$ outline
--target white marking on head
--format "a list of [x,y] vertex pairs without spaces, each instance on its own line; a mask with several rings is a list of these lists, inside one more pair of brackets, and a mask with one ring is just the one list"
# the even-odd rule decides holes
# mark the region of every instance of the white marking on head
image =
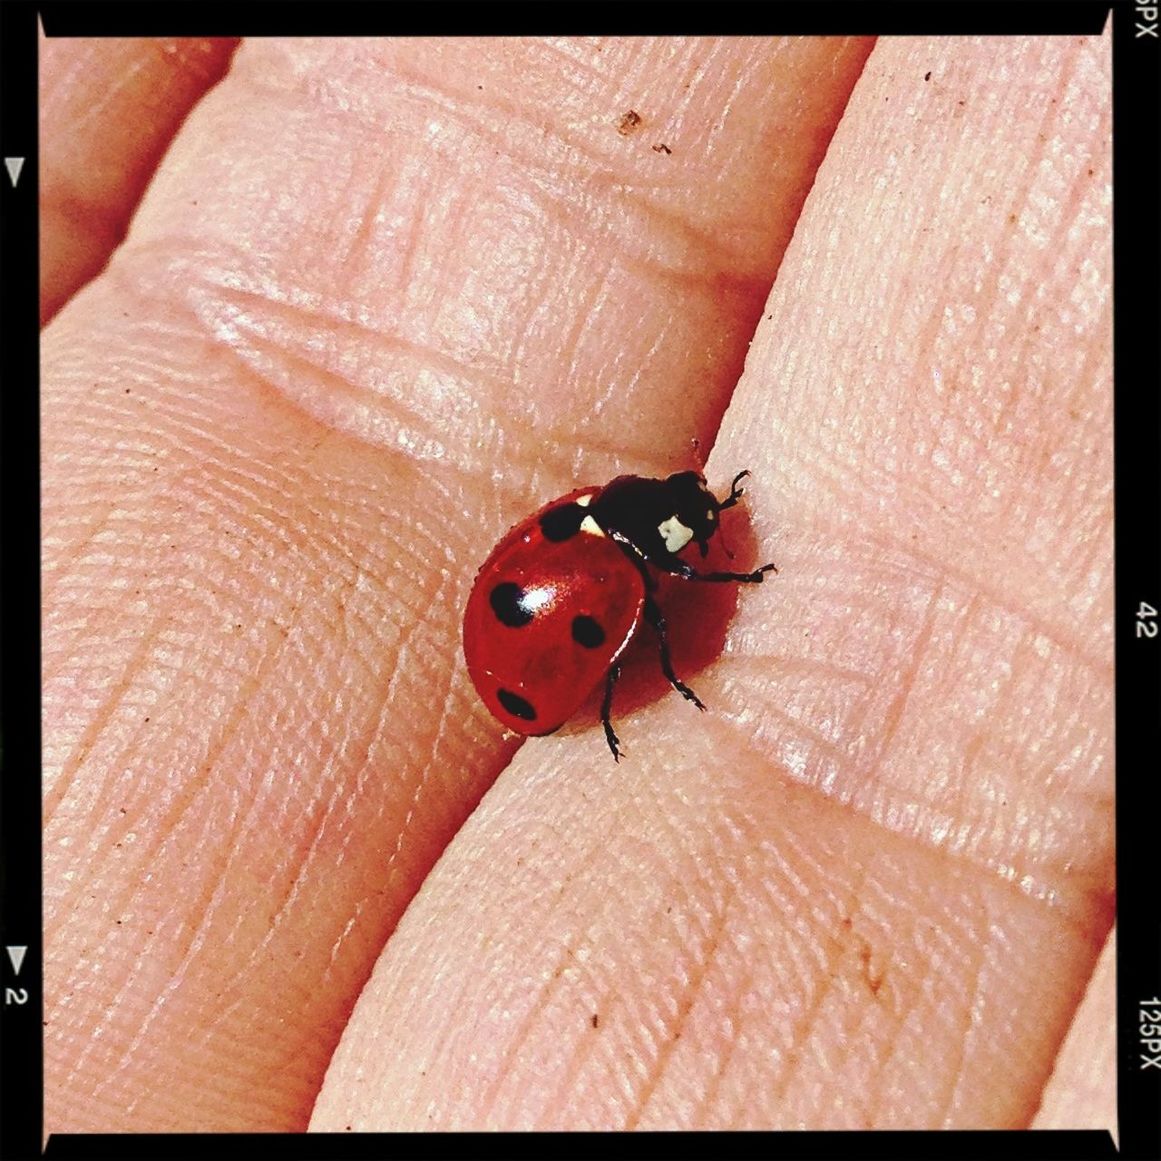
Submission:
[[593,497],[592,492],[578,497],[575,502],[578,506],[585,507],[589,506]]
[[594,518],[591,516],[585,516],[580,525],[580,531],[599,536],[606,536],[602,528],[598,525]]
[[658,531],[664,542],[667,552],[676,553],[686,546],[693,537],[693,531],[682,523],[677,516],[670,516],[658,526]]

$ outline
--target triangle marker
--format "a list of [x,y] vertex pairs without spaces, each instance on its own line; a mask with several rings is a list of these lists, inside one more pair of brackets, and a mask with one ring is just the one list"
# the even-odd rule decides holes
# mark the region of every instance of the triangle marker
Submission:
[[4,161],[14,189],[16,186],[24,164],[25,158],[21,157],[5,157]]
[[27,946],[14,946],[10,945],[5,947],[13,968],[14,974],[18,975],[20,971],[27,950]]

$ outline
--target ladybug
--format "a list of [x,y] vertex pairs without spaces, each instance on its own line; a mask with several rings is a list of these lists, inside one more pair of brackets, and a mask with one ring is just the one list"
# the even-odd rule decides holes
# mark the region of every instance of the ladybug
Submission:
[[666,621],[653,595],[658,585],[652,569],[692,581],[758,583],[776,566],[769,563],[751,572],[699,572],[677,555],[693,541],[704,558],[722,512],[736,505],[743,492],[738,483],[750,473],[742,471],[732,481],[729,496],[718,502],[699,472],[685,471],[660,479],[623,474],[604,486],[584,487],[549,503],[505,534],[479,570],[465,610],[463,644],[469,675],[490,712],[512,732],[536,737],[556,731],[585,701],[602,680],[606,683],[600,718],[615,761],[623,753],[610,721],[613,688],[621,672],[620,657],[643,619],[657,632],[661,670],[674,688],[704,711],[703,702],[673,673]]

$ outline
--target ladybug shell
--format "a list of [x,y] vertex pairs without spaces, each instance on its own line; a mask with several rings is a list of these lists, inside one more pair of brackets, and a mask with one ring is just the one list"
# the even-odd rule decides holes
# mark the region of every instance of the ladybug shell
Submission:
[[585,702],[632,637],[642,613],[646,590],[640,573],[611,538],[598,531],[590,518],[580,527],[584,506],[602,490],[591,486],[554,501],[506,533],[479,570],[465,612],[463,640],[468,672],[487,707],[509,730],[526,735],[544,735],[557,729]]

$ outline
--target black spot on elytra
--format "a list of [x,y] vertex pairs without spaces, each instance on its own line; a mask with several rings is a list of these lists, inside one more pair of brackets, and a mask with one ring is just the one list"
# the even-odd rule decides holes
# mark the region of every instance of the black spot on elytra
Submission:
[[492,590],[489,596],[489,602],[493,611],[500,622],[509,627],[517,628],[527,625],[533,618],[533,613],[527,606],[526,600],[527,596],[526,591],[519,585],[511,581],[498,583]]
[[602,645],[606,638],[605,632],[595,619],[587,615],[577,615],[572,622],[571,631],[573,639],[582,646],[589,649],[595,649]]
[[497,693],[498,699],[503,707],[512,715],[526,721],[535,721],[537,716],[534,707],[526,700],[517,694],[501,687]]
[[574,502],[553,508],[541,516],[539,522],[541,530],[547,540],[555,542],[565,541],[577,534],[586,514],[585,508]]

